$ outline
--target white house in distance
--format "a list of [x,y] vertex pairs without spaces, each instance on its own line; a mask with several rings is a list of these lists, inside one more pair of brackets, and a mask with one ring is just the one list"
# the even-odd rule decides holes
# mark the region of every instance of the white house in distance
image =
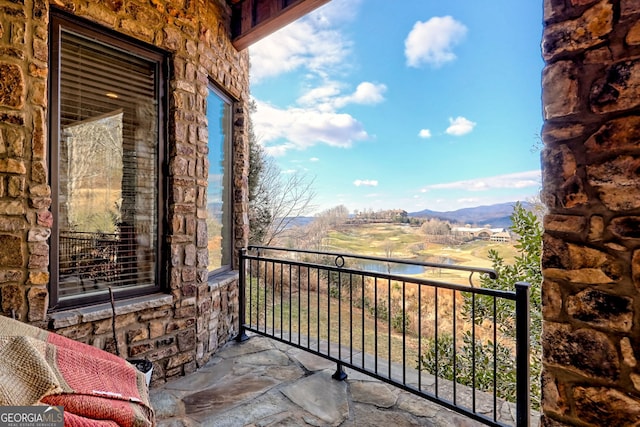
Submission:
[[494,242],[509,242],[511,239],[509,232],[504,228],[472,227],[466,225],[462,227],[453,227],[451,232],[455,235],[470,240],[486,240]]

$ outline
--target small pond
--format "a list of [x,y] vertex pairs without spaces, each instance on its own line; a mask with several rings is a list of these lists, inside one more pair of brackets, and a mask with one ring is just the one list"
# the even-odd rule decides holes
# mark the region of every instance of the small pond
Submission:
[[[391,267],[390,274],[411,275],[415,275],[424,273],[426,269],[432,268],[418,265],[388,263],[381,261],[361,261],[359,268],[369,271],[383,273],[387,273],[389,272],[388,268]],[[453,259],[445,257],[438,257],[437,261],[432,259],[424,262],[436,262],[442,264],[456,264]]]

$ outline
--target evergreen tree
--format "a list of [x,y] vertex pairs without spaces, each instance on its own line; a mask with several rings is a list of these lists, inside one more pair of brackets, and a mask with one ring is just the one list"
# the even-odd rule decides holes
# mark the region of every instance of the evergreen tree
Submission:
[[[419,368],[446,379],[453,380],[454,363],[456,367],[456,381],[465,385],[474,385],[479,389],[489,391],[493,390],[493,357],[497,359],[498,366],[496,382],[496,395],[510,401],[515,401],[515,382],[516,374],[515,351],[503,342],[505,338],[515,344],[515,305],[513,301],[498,299],[496,304],[495,319],[497,330],[500,337],[494,354],[494,343],[490,340],[472,339],[470,331],[464,334],[461,346],[455,353],[455,361],[453,355],[453,336],[446,334],[439,335],[437,344],[433,339],[428,340],[426,353],[419,360]],[[527,282],[530,286],[530,367],[531,401],[533,409],[540,409],[541,383],[540,377],[542,361],[541,333],[542,329],[541,296],[542,275],[541,264],[543,228],[537,216],[518,203],[514,207],[511,230],[517,235],[516,249],[518,253],[513,264],[507,264],[497,251],[492,249],[487,253],[498,276],[495,280],[486,277],[482,277],[482,287],[492,289],[514,291],[516,282]],[[468,322],[475,321],[476,325],[481,325],[487,320],[492,321],[494,317],[494,302],[493,297],[463,293],[464,297],[463,316]],[[472,363],[475,359],[475,371],[472,370]],[[436,351],[438,356],[436,366]]]
[[251,118],[251,114],[256,111],[255,101],[251,101],[249,105],[248,133],[249,145],[249,168],[248,179],[249,221],[250,227],[249,244],[259,244],[263,243],[267,234],[269,225],[272,221],[268,206],[267,194],[260,192],[260,182],[265,169],[266,155],[255,134]]
[[[516,249],[518,253],[513,264],[506,264],[503,258],[494,250],[489,251],[488,256],[492,263],[492,267],[499,276],[495,281],[485,277],[482,281],[483,287],[504,290],[515,290],[516,282],[527,282],[530,286],[530,367],[531,401],[534,408],[539,408],[541,391],[540,379],[542,363],[542,349],[541,340],[542,324],[541,297],[542,275],[541,265],[543,228],[540,220],[535,213],[524,208],[521,204],[517,203],[511,216],[512,225],[511,229],[517,237]],[[516,334],[514,316],[515,309],[513,303],[506,303],[498,307],[496,320],[500,333],[511,338],[515,341]],[[487,320],[492,313],[492,308],[486,298],[476,299],[476,314],[479,309],[483,311]],[[470,301],[466,301],[469,310]]]
[[298,216],[304,216],[311,207],[311,203],[316,194],[313,188],[313,180],[302,173],[283,174],[273,158],[268,155],[260,143],[254,131],[251,114],[256,112],[255,102],[251,102],[249,106],[250,115],[248,120],[249,156],[249,174],[248,178],[249,196],[249,220],[250,228],[249,243],[259,245],[270,245]]

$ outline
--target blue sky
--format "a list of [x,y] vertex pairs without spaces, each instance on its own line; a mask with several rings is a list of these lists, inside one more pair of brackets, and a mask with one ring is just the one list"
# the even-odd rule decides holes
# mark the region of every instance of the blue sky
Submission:
[[427,209],[442,211],[526,199],[536,196],[540,188],[539,136],[542,124],[540,75],[543,67],[540,51],[542,27],[542,1],[486,0],[404,0],[335,0],[251,46],[251,93],[258,106],[253,118],[256,136],[284,173],[303,173],[315,180],[315,213],[342,204],[351,211],[401,209],[411,212]]

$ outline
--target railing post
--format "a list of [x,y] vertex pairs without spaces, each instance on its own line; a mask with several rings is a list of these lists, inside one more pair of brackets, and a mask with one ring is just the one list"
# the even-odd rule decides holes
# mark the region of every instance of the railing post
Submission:
[[249,338],[246,334],[245,324],[246,310],[246,264],[246,248],[241,248],[239,251],[239,282],[238,286],[239,296],[239,332],[235,339],[238,342],[242,342],[248,340]]
[[343,364],[338,362],[337,364],[336,371],[332,376],[333,379],[340,381],[342,381],[347,378],[348,375],[346,373],[343,368]]
[[530,284],[523,282],[519,282],[515,284],[516,290],[516,385],[517,389],[516,394],[516,425],[519,427],[528,427],[530,423],[530,318],[529,308],[530,290]]

